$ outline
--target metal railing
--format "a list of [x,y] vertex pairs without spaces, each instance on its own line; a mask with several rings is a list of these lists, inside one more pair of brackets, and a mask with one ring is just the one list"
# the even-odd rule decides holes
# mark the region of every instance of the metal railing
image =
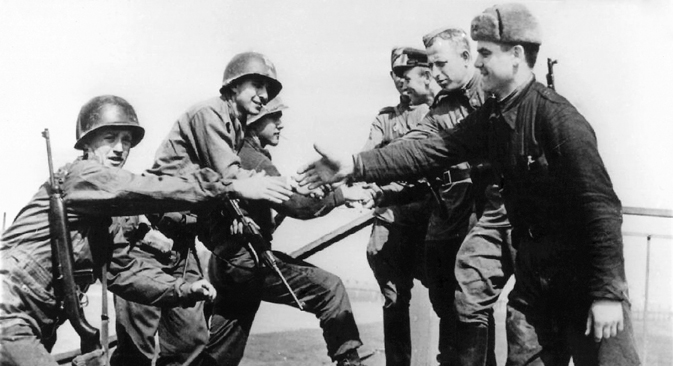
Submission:
[[[643,313],[642,338],[641,353],[640,351],[642,366],[648,365],[648,360],[649,353],[648,344],[649,326],[650,290],[650,285],[651,279],[650,275],[651,269],[651,250],[652,239],[658,239],[673,240],[673,235],[636,232],[623,231],[623,236],[638,237],[646,238],[645,278],[644,291],[644,303],[642,313]],[[623,207],[623,214],[625,215],[664,218],[673,218],[673,210],[659,209],[653,209],[634,207]]]
[[[373,211],[367,213],[319,238],[305,245],[291,253],[290,256],[300,259],[305,259],[327,248],[333,244],[367,227],[373,223],[374,219]],[[642,356],[642,364],[647,366],[647,341],[648,321],[647,316],[649,305],[650,267],[651,245],[651,239],[655,238],[668,239],[673,239],[672,235],[653,234],[634,232],[623,232],[624,236],[646,237],[647,241],[646,247],[645,286],[645,300],[643,312],[645,315],[643,318],[643,332],[644,338]],[[654,209],[635,207],[623,207],[623,214],[626,215],[652,217],[667,218],[673,218],[673,210],[661,209]],[[59,354],[54,356],[59,364],[67,363],[80,353],[76,350]],[[109,341],[111,347],[115,346],[117,341],[116,336],[112,336]]]

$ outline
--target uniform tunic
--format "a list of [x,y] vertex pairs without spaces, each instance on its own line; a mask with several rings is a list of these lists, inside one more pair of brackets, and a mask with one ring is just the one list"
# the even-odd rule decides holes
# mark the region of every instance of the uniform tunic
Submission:
[[[268,268],[256,266],[254,257],[244,244],[237,242],[225,256],[221,253],[210,258],[209,271],[213,285],[218,289],[218,298],[214,304],[208,353],[218,364],[236,365],[241,361],[254,318],[261,301],[296,306],[280,278]],[[362,345],[346,290],[339,277],[303,261],[294,259],[280,252],[274,252],[279,269],[301,302],[305,303],[304,311],[314,314],[320,321],[329,356],[333,359]],[[324,215],[344,202],[339,189],[320,200],[296,194],[281,204],[272,204],[261,201],[243,201],[241,206],[259,227],[263,236],[270,241],[275,227],[272,217],[271,206],[282,214],[297,218],[306,219]],[[239,154],[243,168],[265,173],[270,176],[281,176],[272,162],[270,154],[252,138],[245,138]]]
[[[589,352],[589,359],[600,360],[613,357],[614,364],[633,364],[637,361],[629,318],[621,230],[621,203],[614,192],[610,179],[598,152],[595,133],[586,120],[567,100],[534,80],[504,110],[496,100],[490,100],[480,109],[465,119],[456,129],[426,140],[402,142],[383,150],[360,153],[355,159],[355,176],[365,180],[384,181],[414,176],[431,171],[440,171],[446,166],[470,158],[487,158],[504,178],[503,195],[518,247],[516,275],[517,281],[510,299],[511,306],[523,315],[517,318],[518,326],[526,322],[526,315],[537,314],[553,323],[536,323],[530,328],[542,333],[543,329],[553,329],[565,331],[561,354],[578,356],[581,351]],[[591,301],[605,299],[624,302],[626,329],[615,338],[604,340],[599,349],[591,348],[592,338],[581,335]],[[520,357],[513,365],[536,356],[536,348],[512,345],[515,350],[509,359]]]
[[[65,166],[58,174],[68,212],[68,222],[73,245],[74,269],[99,268],[103,261],[109,260],[108,278],[110,290],[134,301],[161,306],[175,306],[182,303],[187,284],[142,261],[136,260],[128,255],[130,239],[127,235],[137,223],[137,218],[122,218],[114,219],[120,224],[111,226],[111,216],[132,215],[149,212],[169,211],[196,208],[230,191],[230,185],[211,170],[204,170],[179,178],[163,178],[135,175],[121,169],[108,168],[95,161],[78,159],[73,163]],[[0,328],[3,339],[3,348],[11,352],[11,343],[4,343],[14,334],[28,334],[35,339],[48,340],[54,335],[60,315],[54,295],[49,220],[49,197],[46,183],[21,211],[2,237],[0,251],[2,266],[0,273],[3,289],[3,300],[0,306]]]

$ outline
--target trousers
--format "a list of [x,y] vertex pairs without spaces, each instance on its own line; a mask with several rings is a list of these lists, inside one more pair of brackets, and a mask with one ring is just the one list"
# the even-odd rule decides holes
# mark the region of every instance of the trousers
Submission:
[[[225,258],[214,255],[210,259],[208,272],[212,283],[218,291],[210,319],[210,336],[201,364],[238,365],[243,356],[250,330],[261,301],[298,307],[279,277],[268,267],[258,267],[253,256],[247,249],[242,248],[238,252]],[[304,303],[304,311],[314,314],[319,321],[327,348],[327,353],[333,360],[362,345],[346,290],[339,277],[303,261],[295,259],[283,253],[274,252],[280,270],[300,301]]]
[[577,248],[578,240],[570,235],[561,233],[548,233],[534,237],[526,234],[517,235],[516,230],[513,234],[515,242],[518,243],[515,274],[517,281],[509,296],[507,322],[508,353],[507,366],[528,365],[543,365],[547,366],[568,365],[571,357],[576,366],[600,365],[605,366],[635,366],[640,364],[636,349],[630,315],[630,306],[627,300],[622,302],[624,321],[624,329],[615,336],[595,343],[592,334],[585,335],[587,316],[593,299],[588,296],[587,273],[591,270]]
[[377,218],[373,225],[369,243],[367,249],[367,259],[384,297],[383,314],[384,339],[386,362],[387,366],[407,366],[411,365],[412,345],[410,330],[409,307],[414,278],[425,283],[424,248],[424,239],[427,225],[409,226],[389,223]]

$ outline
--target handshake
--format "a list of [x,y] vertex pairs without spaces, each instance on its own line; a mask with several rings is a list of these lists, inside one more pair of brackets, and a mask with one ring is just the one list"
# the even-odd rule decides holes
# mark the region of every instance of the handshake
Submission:
[[317,188],[309,189],[307,186],[295,188],[296,192],[319,200],[332,191],[340,191],[345,201],[345,205],[350,208],[355,208],[370,209],[378,205],[382,196],[383,192],[379,186],[373,183],[369,184],[357,183],[352,185],[342,182],[329,185],[324,185]]

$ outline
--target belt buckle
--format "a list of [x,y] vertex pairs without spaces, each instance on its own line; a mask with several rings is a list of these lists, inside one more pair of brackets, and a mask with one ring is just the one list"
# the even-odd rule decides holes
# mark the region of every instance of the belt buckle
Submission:
[[450,170],[446,170],[442,175],[442,179],[444,184],[453,184],[453,182]]

